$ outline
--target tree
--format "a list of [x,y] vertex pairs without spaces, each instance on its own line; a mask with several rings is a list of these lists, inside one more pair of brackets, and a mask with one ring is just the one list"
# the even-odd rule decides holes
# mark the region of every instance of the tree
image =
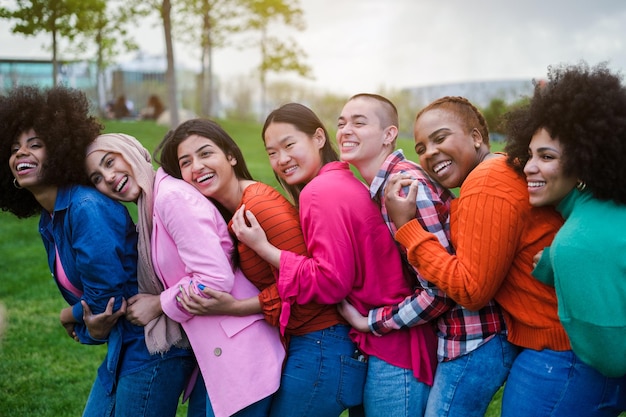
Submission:
[[167,66],[165,79],[166,79],[168,95],[168,109],[170,116],[170,126],[175,127],[179,124],[179,109],[177,97],[177,86],[174,53],[172,35],[172,4],[171,0],[127,0],[126,5],[133,8],[138,13],[149,14],[158,13],[162,23],[163,30],[165,41]]
[[105,4],[104,0],[15,0],[16,8],[10,9],[4,7],[0,8],[0,18],[15,20],[16,22],[12,29],[12,33],[18,33],[28,36],[34,36],[43,32],[51,34],[52,63],[53,67],[53,84],[58,85],[58,56],[59,40],[65,38],[71,41],[78,35],[92,25],[93,14],[104,10]]
[[483,115],[486,121],[490,131],[494,133],[501,132],[502,127],[501,124],[502,120],[502,116],[507,112],[509,108],[504,100],[500,98],[493,98],[490,102],[488,106],[482,110]]
[[214,92],[213,69],[213,50],[227,46],[232,35],[242,30],[241,26],[236,21],[243,12],[241,1],[227,0],[182,0],[180,9],[176,16],[177,18],[176,25],[181,29],[176,31],[180,40],[187,40],[200,46],[201,54],[201,71],[198,88],[201,104],[201,112],[212,118],[214,109],[213,102]]
[[269,34],[269,25],[275,22],[281,22],[285,25],[300,31],[305,29],[306,25],[303,19],[303,13],[298,0],[245,0],[245,5],[248,10],[248,17],[244,25],[246,29],[260,32],[260,38],[258,42],[261,53],[261,62],[258,67],[261,87],[261,107],[262,114],[266,114],[266,102],[267,74],[271,72],[294,72],[303,77],[311,77],[311,68],[301,61],[307,56],[297,45],[293,39],[289,38],[282,40]]
[[106,100],[104,88],[105,69],[111,64],[119,53],[139,49],[133,38],[128,35],[128,25],[133,23],[136,19],[146,15],[147,11],[138,9],[122,4],[124,0],[109,0],[105,8],[94,12],[91,19],[92,25],[84,30],[79,38],[83,38],[76,45],[77,50],[84,51],[95,45],[96,51],[96,65],[97,71],[96,86],[100,111],[105,108]]

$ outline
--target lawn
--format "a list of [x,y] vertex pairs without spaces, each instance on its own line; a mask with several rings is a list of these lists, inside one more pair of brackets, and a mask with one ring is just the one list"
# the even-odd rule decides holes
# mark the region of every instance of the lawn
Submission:
[[[98,367],[105,353],[105,346],[84,346],[74,342],[67,337],[58,320],[58,313],[65,306],[47,268],[45,253],[37,229],[37,218],[19,220],[7,213],[0,212],[0,268],[3,277],[0,286],[0,300],[7,309],[8,324],[0,344],[0,416],[41,417],[74,417],[80,415]],[[261,128],[258,124],[225,121],[221,124],[241,146],[251,172],[256,179],[278,186],[269,165],[260,135]],[[105,131],[126,133],[137,137],[148,149],[153,150],[166,132],[166,128],[150,122],[129,122],[105,121]],[[411,160],[415,157],[411,140],[402,138],[399,143]],[[499,393],[490,406],[487,416],[492,417],[499,416]],[[187,409],[183,405],[179,410],[178,416],[184,416]]]

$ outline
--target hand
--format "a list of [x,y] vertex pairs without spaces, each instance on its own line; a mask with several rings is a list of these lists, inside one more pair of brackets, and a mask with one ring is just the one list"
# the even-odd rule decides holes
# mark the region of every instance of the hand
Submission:
[[533,265],[532,263],[533,269],[536,268],[536,267],[542,256],[543,252],[543,250],[540,250],[533,258]]
[[[385,191],[385,205],[390,218],[398,229],[415,218],[416,208],[416,201],[418,186],[417,181],[412,179],[409,175],[400,173],[391,177]],[[403,187],[409,186],[408,193],[404,196]]]
[[126,319],[134,325],[143,326],[147,325],[151,321],[163,313],[160,300],[160,295],[140,293],[130,298],[128,302],[128,308],[126,314]]
[[182,306],[189,312],[196,315],[239,315],[239,310],[238,306],[239,300],[235,299],[230,293],[217,290],[204,286],[203,287],[202,292],[211,298],[202,297],[192,292],[189,293],[187,298],[182,297]]
[[264,244],[268,243],[265,232],[261,227],[253,213],[250,211],[245,210],[245,205],[242,205],[234,214],[232,218],[232,230],[236,235],[238,240],[246,245],[256,252]]
[[344,299],[336,306],[339,312],[351,325],[355,329],[361,332],[367,333],[371,332],[368,323],[368,317],[361,315],[357,309],[347,301]]
[[79,340],[77,335],[74,329],[76,322],[73,316],[72,306],[65,308],[61,310],[60,315],[60,321],[66,332],[68,336],[78,342]]
[[83,307],[83,319],[91,337],[95,339],[102,340],[108,338],[110,332],[117,322],[119,318],[125,315],[126,311],[127,303],[125,299],[122,299],[122,305],[114,314],[113,309],[115,298],[111,297],[107,304],[105,311],[99,314],[93,314],[88,304],[84,300],[80,300]]

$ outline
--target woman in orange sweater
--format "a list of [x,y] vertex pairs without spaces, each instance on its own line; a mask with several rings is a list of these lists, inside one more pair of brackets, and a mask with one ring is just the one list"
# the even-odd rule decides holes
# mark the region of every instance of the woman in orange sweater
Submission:
[[[303,255],[307,253],[296,208],[271,186],[255,181],[248,170],[241,150],[232,138],[216,123],[205,119],[193,119],[182,124],[171,133],[166,145],[161,150],[160,163],[166,172],[191,184],[205,196],[214,201],[231,227],[233,213],[243,205],[254,214],[272,244],[282,249]],[[339,416],[346,407],[356,405],[343,401],[342,392],[355,391],[360,401],[364,377],[342,365],[342,356],[352,356],[357,346],[348,337],[349,327],[333,305],[308,303],[301,305],[293,304],[288,323],[281,331],[288,343],[286,363],[283,370],[280,387],[272,401],[270,416],[303,416],[308,415]],[[277,289],[277,271],[247,246],[240,241],[236,246],[240,268],[251,282],[261,291],[258,297],[238,300],[227,293],[204,287],[203,292],[212,298],[201,297],[192,293],[182,295],[182,305],[191,313],[204,315],[215,314],[241,316],[262,313],[269,324],[279,326],[281,302]],[[342,384],[351,388],[342,390]]]
[[[444,97],[430,104],[417,115],[414,130],[416,151],[425,170],[436,180],[449,189],[461,186],[460,197],[452,202],[450,219],[452,244],[456,249],[456,255],[450,255],[441,245],[435,236],[425,231],[414,218],[414,204],[417,188],[410,178],[398,176],[391,180],[386,195],[389,214],[398,228],[395,239],[407,248],[409,261],[429,280],[466,308],[479,309],[493,298],[503,307],[510,342],[522,348],[512,367],[504,392],[502,407],[502,417],[571,415],[602,416],[609,415],[597,407],[604,394],[601,385],[587,373],[571,372],[576,364],[568,360],[572,355],[568,338],[558,318],[555,290],[531,277],[534,255],[550,244],[563,221],[560,215],[550,207],[530,207],[526,181],[506,160],[505,156],[492,153],[473,128],[466,123],[468,114],[479,111],[465,99],[458,97]],[[400,187],[411,185],[408,196],[404,197]]]

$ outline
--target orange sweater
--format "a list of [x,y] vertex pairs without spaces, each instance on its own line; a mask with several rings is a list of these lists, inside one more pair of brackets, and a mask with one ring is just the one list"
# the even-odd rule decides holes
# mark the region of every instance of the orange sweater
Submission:
[[[298,211],[280,193],[270,186],[259,182],[247,186],[244,191],[241,203],[254,214],[265,232],[270,243],[280,249],[294,252],[300,254],[306,254],[307,250],[301,231]],[[239,253],[240,267],[246,277],[262,292],[258,295],[266,321],[272,325],[278,327],[281,308],[281,303],[276,284],[276,277],[274,268],[243,243],[239,242],[237,248]],[[333,305],[310,304],[292,306],[290,318],[286,330],[287,335],[300,335],[326,328],[338,323],[346,323]]]
[[531,276],[533,256],[549,244],[564,220],[553,208],[533,208],[529,205],[526,181],[507,165],[504,156],[483,161],[467,177],[460,190],[460,198],[453,201],[451,209],[451,239],[457,255],[449,255],[439,243],[435,236],[423,230],[417,221],[411,221],[398,230],[395,238],[407,248],[410,262],[418,268],[422,274],[460,304],[470,309],[480,309],[493,297],[503,308],[508,329],[508,338],[512,343],[522,347],[535,349],[570,350],[569,341],[558,317],[556,296],[553,288],[541,283]]

